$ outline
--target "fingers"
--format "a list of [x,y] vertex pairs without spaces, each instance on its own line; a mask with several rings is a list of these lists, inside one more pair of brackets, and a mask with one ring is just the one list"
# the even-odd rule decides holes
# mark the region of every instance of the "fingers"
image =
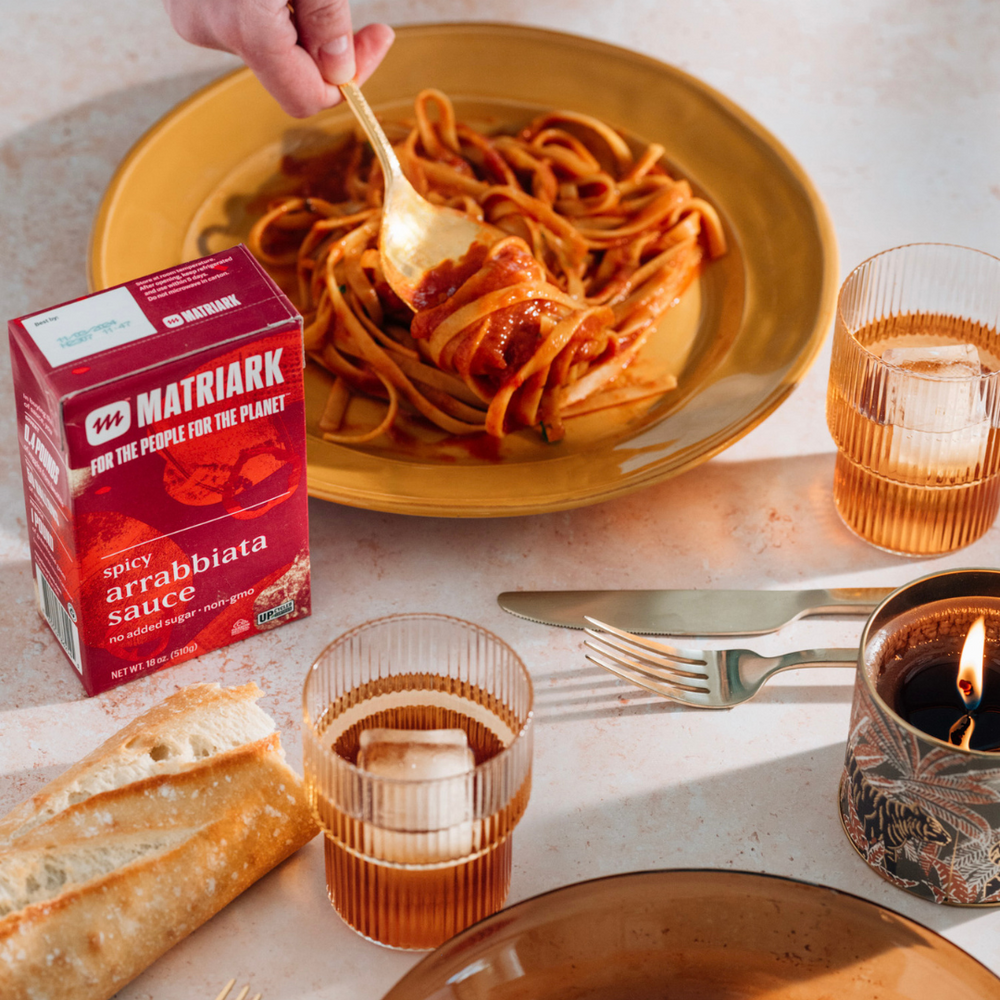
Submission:
[[[289,44],[276,44],[243,53],[244,60],[265,87],[287,113],[295,117],[308,117],[336,104],[342,99],[339,89],[325,79],[316,62],[302,46],[294,43],[294,37]],[[373,24],[360,29],[355,37],[352,52],[359,84],[368,78],[381,61],[395,39],[392,29],[382,24]]]
[[[339,103],[342,98],[339,89],[326,78],[315,59],[299,44],[273,45],[252,54],[248,51],[243,53],[243,58],[261,82],[287,113],[295,117],[307,117]],[[391,28],[383,24],[372,24],[361,28],[353,38],[351,61],[356,70],[351,77],[361,84],[373,73],[391,46],[395,36]]]
[[286,49],[278,51],[272,48],[243,53],[244,61],[287,114],[300,118],[307,117],[336,104],[341,98],[338,88],[324,80],[313,58],[300,46],[294,43]]
[[332,84],[346,83],[354,78],[356,71],[355,50],[353,42],[350,8],[348,0],[296,0],[294,6],[300,44],[312,57],[326,82]]
[[296,0],[294,17],[300,45],[312,56],[324,81],[329,84],[337,85],[354,80],[360,84],[369,77],[390,48],[394,38],[393,30],[386,24],[370,24],[353,34],[348,0]]
[[286,112],[294,117],[307,117],[338,103],[342,98],[336,85],[356,78],[359,84],[369,77],[391,46],[395,35],[387,25],[371,24],[353,34],[348,0],[294,0],[294,20],[285,0],[162,0],[175,29],[184,39],[197,45],[229,51],[239,55]]
[[233,33],[226,23],[219,25],[215,23],[216,7],[201,7],[187,0],[163,0],[163,6],[174,29],[181,38],[190,43],[202,47],[232,52],[231,42],[222,36]]
[[380,63],[393,43],[395,35],[392,29],[388,25],[375,23],[368,25],[359,30],[354,37],[357,80],[358,85],[364,83]]

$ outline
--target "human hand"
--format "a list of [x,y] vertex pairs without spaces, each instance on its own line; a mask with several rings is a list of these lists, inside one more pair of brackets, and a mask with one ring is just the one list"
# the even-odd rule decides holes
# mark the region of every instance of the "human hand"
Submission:
[[239,55],[286,112],[296,117],[306,117],[341,101],[337,85],[355,79],[360,84],[375,70],[395,38],[391,28],[383,24],[370,24],[353,34],[348,0],[294,0],[294,13],[284,0],[162,0],[175,31],[189,43]]

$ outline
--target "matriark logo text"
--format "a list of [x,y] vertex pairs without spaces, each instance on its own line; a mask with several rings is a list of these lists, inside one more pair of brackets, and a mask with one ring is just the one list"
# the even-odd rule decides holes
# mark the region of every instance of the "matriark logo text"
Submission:
[[241,305],[237,295],[230,294],[176,313],[163,317],[163,323],[167,328],[176,328],[185,323],[204,318],[208,316],[223,312]]

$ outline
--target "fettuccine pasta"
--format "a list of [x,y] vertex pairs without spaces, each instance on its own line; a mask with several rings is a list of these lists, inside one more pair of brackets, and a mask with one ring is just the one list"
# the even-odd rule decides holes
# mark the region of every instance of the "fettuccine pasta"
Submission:
[[[715,209],[662,167],[663,148],[652,143],[636,156],[617,132],[590,116],[567,112],[544,113],[517,135],[486,135],[458,121],[447,96],[427,89],[415,99],[415,123],[396,148],[403,170],[422,196],[494,225],[503,235],[492,247],[478,246],[460,265],[440,268],[419,290],[416,313],[394,295],[383,276],[378,246],[383,183],[379,165],[364,141],[348,136],[328,179],[333,195],[286,197],[271,205],[253,227],[248,243],[265,266],[295,268],[298,304],[305,317],[306,350],[335,377],[320,426],[328,440],[362,444],[391,430],[402,408],[421,416],[449,436],[486,432],[497,438],[519,428],[537,428],[549,442],[564,436],[564,419],[593,409],[658,395],[676,384],[670,375],[649,382],[630,381],[628,370],[664,312],[673,305],[707,259],[725,253],[724,232]],[[385,401],[384,419],[360,432],[342,426],[350,399],[358,393]]]

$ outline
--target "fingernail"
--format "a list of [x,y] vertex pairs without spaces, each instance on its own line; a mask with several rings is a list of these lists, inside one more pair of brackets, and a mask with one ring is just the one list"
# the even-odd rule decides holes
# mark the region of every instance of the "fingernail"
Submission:
[[337,37],[321,46],[319,50],[320,68],[325,79],[332,84],[340,84],[348,82],[355,76],[356,70],[352,40],[350,36],[345,34]]

